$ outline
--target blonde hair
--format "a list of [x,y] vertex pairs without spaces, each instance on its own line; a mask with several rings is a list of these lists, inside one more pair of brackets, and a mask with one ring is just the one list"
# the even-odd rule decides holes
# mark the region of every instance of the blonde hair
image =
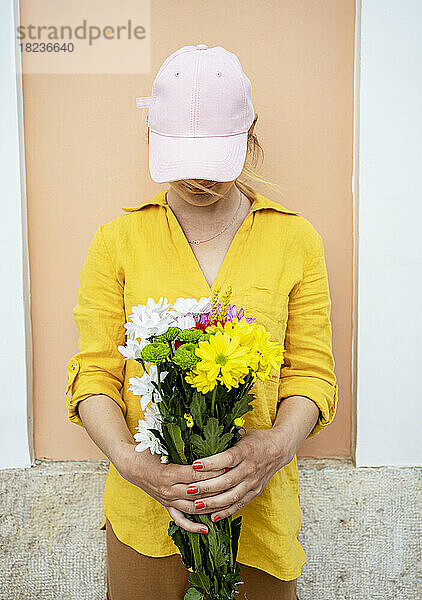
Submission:
[[[256,198],[257,190],[246,180],[249,180],[263,184],[273,190],[283,193],[282,190],[278,184],[271,182],[260,176],[256,169],[259,162],[262,164],[264,157],[264,152],[262,147],[254,130],[259,115],[255,112],[255,118],[249,129],[247,139],[247,149],[246,156],[243,168],[239,176],[234,181],[234,185],[246,196],[253,202]],[[195,194],[195,189],[198,192],[206,191],[223,199],[224,195],[207,188],[202,185],[196,179],[184,179],[186,180],[174,181],[170,184],[178,191],[183,192],[185,182],[189,183],[189,193]],[[147,141],[149,144],[149,130],[147,127]]]

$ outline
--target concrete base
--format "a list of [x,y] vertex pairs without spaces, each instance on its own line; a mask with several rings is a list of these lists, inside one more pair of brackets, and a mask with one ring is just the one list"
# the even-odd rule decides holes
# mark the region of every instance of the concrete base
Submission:
[[[301,502],[304,517],[300,539],[308,558],[299,580],[298,593],[301,600],[415,600],[420,599],[418,585],[418,564],[420,557],[420,532],[421,514],[417,509],[421,470],[414,468],[355,468],[349,461],[304,459],[299,461]],[[107,464],[103,462],[38,462],[33,468],[0,471],[0,600],[105,600],[105,533],[99,529],[102,517],[102,497]]]

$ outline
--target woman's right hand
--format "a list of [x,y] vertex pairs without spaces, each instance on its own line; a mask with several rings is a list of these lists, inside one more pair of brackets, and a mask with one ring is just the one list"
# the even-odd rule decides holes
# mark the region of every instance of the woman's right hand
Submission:
[[149,449],[142,452],[135,452],[135,444],[123,443],[119,450],[119,456],[113,462],[119,472],[126,480],[142,489],[165,507],[176,524],[189,532],[206,533],[200,530],[207,529],[206,525],[188,520],[183,513],[192,514],[198,514],[194,507],[193,496],[187,493],[188,485],[225,474],[224,468],[220,471],[195,471],[191,465],[165,464],[161,463],[160,456],[156,454],[152,455]]

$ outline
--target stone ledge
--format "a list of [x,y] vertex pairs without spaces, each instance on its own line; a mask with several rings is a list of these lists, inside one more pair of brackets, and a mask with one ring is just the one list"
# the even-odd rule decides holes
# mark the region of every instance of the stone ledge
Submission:
[[[299,538],[308,557],[299,580],[298,591],[300,600],[418,600],[418,571],[421,552],[418,533],[421,529],[421,516],[417,511],[416,499],[421,487],[421,469],[412,467],[356,467],[348,459],[320,459],[302,458],[298,460],[300,476],[300,496],[303,515],[302,527]],[[99,528],[102,517],[102,498],[108,461],[69,462],[65,461],[36,461],[35,465],[26,469],[0,470],[0,598],[11,600],[105,600],[105,535]]]
[[[39,474],[81,473],[107,473],[109,461],[103,460],[71,461],[41,460],[37,459],[30,467],[14,469],[0,469],[0,478],[3,473],[26,471]],[[419,472],[422,474],[422,467],[408,466],[355,466],[352,460],[347,458],[308,458],[298,458],[298,467],[300,471],[337,471],[352,470],[357,473],[359,472],[364,473],[372,470],[376,470]]]

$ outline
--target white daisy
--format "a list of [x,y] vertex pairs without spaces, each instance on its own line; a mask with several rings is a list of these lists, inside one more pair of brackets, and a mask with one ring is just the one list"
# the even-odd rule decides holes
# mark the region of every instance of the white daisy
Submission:
[[181,315],[183,316],[178,316],[176,319],[177,326],[181,329],[188,329],[194,327],[195,327],[196,322],[193,316],[191,315]]
[[194,298],[185,298],[179,297],[172,306],[172,311],[176,313],[177,316],[183,316],[189,313],[192,314],[200,314],[212,311],[211,310],[211,297],[202,297],[198,300]]
[[155,403],[146,408],[144,415],[144,419],[139,419],[137,428],[138,432],[133,436],[138,443],[135,449],[137,452],[141,452],[149,448],[152,455],[154,453],[167,455],[168,453],[159,440],[150,429],[158,430],[162,435],[162,424],[161,415],[158,407]]
[[[135,395],[140,395],[140,402],[143,412],[151,401],[160,402],[162,399],[152,382],[158,383],[158,371],[156,365],[150,365],[149,371],[144,373],[141,377],[137,376],[131,377],[129,379],[129,385],[128,389]],[[160,373],[160,381],[163,381],[168,373],[166,370]]]
[[139,432],[134,434],[134,438],[138,443],[135,447],[135,451],[142,452],[149,448],[152,454],[167,454],[166,450],[162,445],[157,437],[150,431],[147,428],[144,420],[139,420],[139,424],[137,428]]
[[141,358],[141,354],[142,350],[149,342],[145,340],[140,339],[139,341],[135,339],[128,338],[126,342],[125,346],[118,346],[118,349],[123,356],[127,359],[134,359]]
[[157,303],[153,298],[149,297],[145,305],[140,305],[133,307],[132,312],[136,314],[136,312],[140,311],[144,312],[145,311],[152,313],[157,313],[161,315],[167,313],[171,305],[169,303],[167,297],[161,297]]
[[153,335],[159,335],[165,333],[170,326],[174,325],[175,321],[173,316],[168,312],[152,312],[144,306],[138,304],[138,307],[134,307],[134,313],[129,317],[132,322],[125,323],[125,327],[127,331],[127,335],[132,339],[137,339],[146,340]]
[[158,429],[162,434],[162,419],[161,414],[159,408],[157,404],[153,403],[145,409],[144,416],[144,420],[148,428]]

